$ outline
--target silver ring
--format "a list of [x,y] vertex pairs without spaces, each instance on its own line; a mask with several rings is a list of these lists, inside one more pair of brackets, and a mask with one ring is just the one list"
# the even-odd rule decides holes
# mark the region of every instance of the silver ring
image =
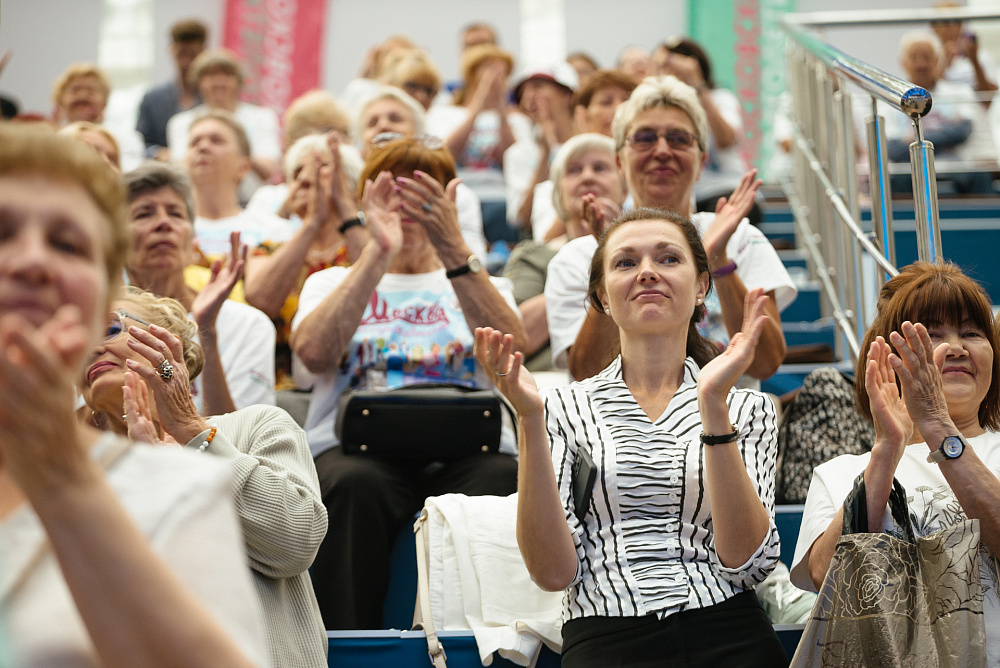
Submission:
[[127,414],[123,414],[122,417],[123,422],[127,422]]
[[156,371],[161,378],[166,381],[171,380],[174,374],[174,368],[170,361],[166,358],[156,367]]
[[422,208],[424,212],[430,212],[433,200],[429,200],[423,204]]
[[500,377],[504,377],[508,375],[505,371],[504,373],[499,372],[495,372],[495,376]]

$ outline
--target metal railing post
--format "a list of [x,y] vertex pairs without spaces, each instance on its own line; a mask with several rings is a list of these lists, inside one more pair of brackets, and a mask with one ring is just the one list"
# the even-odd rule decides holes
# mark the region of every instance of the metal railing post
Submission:
[[937,198],[936,177],[933,158],[934,148],[932,143],[923,139],[922,129],[919,117],[913,117],[913,122],[916,140],[909,146],[915,210],[915,220],[918,244],[918,256],[922,261],[936,262],[942,260],[939,216]]
[[[893,230],[893,214],[890,202],[890,191],[887,148],[885,133],[884,120],[878,112],[877,99],[871,97],[872,115],[866,118],[869,162],[869,176],[873,227],[878,245],[886,259],[895,267],[895,242]],[[879,287],[883,285],[886,279],[884,272],[877,272]]]

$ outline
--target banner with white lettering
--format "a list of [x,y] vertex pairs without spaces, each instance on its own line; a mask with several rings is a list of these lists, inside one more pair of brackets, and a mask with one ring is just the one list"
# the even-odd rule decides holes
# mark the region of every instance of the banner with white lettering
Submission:
[[241,59],[247,75],[243,95],[245,101],[269,107],[281,114],[291,101],[303,93],[320,85],[327,0],[226,0],[223,45],[237,54]]

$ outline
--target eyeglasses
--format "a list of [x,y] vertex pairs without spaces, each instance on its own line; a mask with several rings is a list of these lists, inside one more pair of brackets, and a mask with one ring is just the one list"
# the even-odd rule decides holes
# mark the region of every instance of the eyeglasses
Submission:
[[375,136],[371,141],[371,148],[380,148],[385,146],[390,143],[405,139],[411,139],[417,142],[429,150],[439,150],[443,148],[444,144],[443,140],[436,136],[428,134],[405,135],[400,133],[392,132],[384,132]]
[[151,323],[136,317],[120,309],[112,312],[111,316],[118,316],[117,318],[113,317],[110,320],[104,337],[106,342],[113,340],[122,334],[125,328],[122,319],[127,318],[147,326],[151,326]]
[[697,141],[696,136],[684,130],[669,130],[661,134],[651,130],[639,130],[626,139],[634,151],[643,152],[651,150],[656,146],[660,137],[664,138],[671,149],[676,150],[685,150],[691,148]]

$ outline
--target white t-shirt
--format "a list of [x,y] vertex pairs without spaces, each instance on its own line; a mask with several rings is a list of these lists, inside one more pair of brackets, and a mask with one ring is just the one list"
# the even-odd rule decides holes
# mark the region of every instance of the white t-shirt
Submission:
[[[855,478],[867,467],[871,454],[842,455],[815,468],[808,492],[791,571],[791,580],[796,586],[809,591],[815,591],[810,575],[806,554],[818,537],[827,529],[853,487]],[[907,445],[894,476],[906,490],[911,522],[916,537],[928,535],[964,520],[966,516],[940,469],[940,465],[925,461],[930,451],[925,443]],[[1000,665],[1000,597],[998,593],[1000,574],[996,560],[982,544],[980,551],[980,567],[988,660],[990,666]],[[977,455],[995,476],[1000,476],[1000,433],[989,432],[968,440]],[[898,534],[898,530],[887,508],[883,530]]]
[[[590,234],[572,240],[562,247],[549,264],[545,287],[548,326],[554,367],[564,369],[568,366],[567,351],[574,344],[587,314],[587,291],[590,273],[590,263],[598,241]],[[739,225],[727,244],[727,256],[738,264],[736,272],[749,290],[760,287],[766,292],[774,291],[779,312],[794,300],[798,290],[773,247],[764,235],[745,219]],[[703,335],[726,345],[729,340],[728,332],[723,321],[718,298],[714,290],[705,298],[710,317],[700,327]],[[691,220],[703,235],[715,217],[714,213],[700,212],[692,215]]]
[[297,228],[295,223],[257,208],[244,210],[234,216],[218,219],[209,219],[199,216],[195,217],[194,226],[197,245],[208,259],[214,259],[228,254],[230,250],[230,233],[238,230],[241,234],[241,242],[246,243],[251,250],[265,241],[285,242],[292,236]]
[[[507,210],[507,219],[509,223],[515,224],[518,211],[525,201],[525,197],[533,197],[533,207],[539,205],[539,201],[534,196],[534,190],[530,191],[541,156],[541,152],[536,141],[532,139],[516,142],[508,148],[503,157],[503,169]],[[550,147],[550,161],[554,158],[562,144]],[[531,218],[534,220],[534,207]]]
[[708,160],[694,189],[696,199],[718,194],[728,194],[738,183],[749,167],[741,152],[742,139],[744,135],[741,102],[729,89],[715,88],[710,93],[712,101],[722,117],[732,128],[736,136],[736,142],[723,150],[717,146],[713,134],[709,136]]
[[[240,409],[256,404],[275,405],[275,353],[276,331],[273,323],[264,313],[249,305],[227,299],[221,307],[216,321],[217,337],[222,367],[230,395],[236,408]],[[203,405],[202,377],[198,376],[192,383],[192,395],[197,409],[202,413]]]
[[[391,388],[423,382],[446,382],[490,389],[492,384],[473,359],[473,335],[462,312],[458,298],[444,269],[422,274],[385,274],[378,284],[347,349],[346,355],[337,371],[316,376],[308,373],[301,363],[295,365],[295,379],[301,387],[314,387],[305,426],[313,457],[338,443],[333,433],[340,395],[347,390],[381,387]],[[292,330],[345,280],[351,270],[343,267],[333,267],[313,274],[306,281],[300,294],[298,310],[292,324]],[[517,312],[511,281],[501,278],[490,278],[494,285],[513,310]],[[511,434],[501,442],[501,451],[512,453],[517,451]]]
[[544,243],[545,236],[559,217],[553,202],[554,185],[551,180],[547,180],[534,186],[531,220],[532,238],[539,243]]
[[[254,593],[242,535],[232,501],[232,469],[228,461],[202,455],[186,448],[133,445],[115,460],[122,439],[106,433],[89,452],[92,459],[110,463],[104,476],[130,520],[180,583],[248,657],[254,666],[269,665],[259,601]],[[95,668],[101,664],[41,522],[27,502],[0,522],[0,616],[14,665],[24,668],[37,667]]]

